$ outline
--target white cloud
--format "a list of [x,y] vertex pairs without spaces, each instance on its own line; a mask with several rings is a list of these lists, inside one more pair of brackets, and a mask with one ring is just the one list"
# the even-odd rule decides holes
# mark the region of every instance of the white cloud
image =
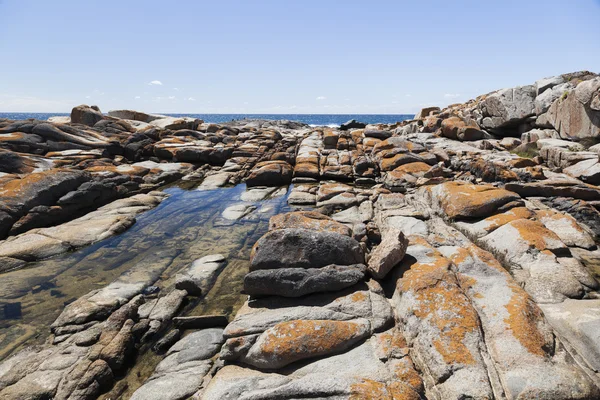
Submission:
[[168,96],[169,101],[170,100],[174,100],[175,98],[175,96]]
[[154,80],[148,83],[150,84],[147,85],[157,85],[161,86],[164,84],[160,81],[158,80]]
[[139,99],[142,97],[140,96],[135,96],[134,99]]
[[321,100],[325,100],[327,98],[324,96],[318,96],[316,99],[316,100],[321,101]]
[[405,97],[412,97],[412,95],[410,94],[406,94]]
[[175,87],[176,88],[172,88],[174,89],[172,90],[179,91],[179,88]]
[[92,97],[90,96],[85,96],[86,99],[90,99]]
[[191,101],[196,101],[196,99],[192,97],[190,97],[186,100]]
[[445,96],[443,97],[448,98],[455,98],[460,97],[460,94],[447,94],[449,93],[443,95]]

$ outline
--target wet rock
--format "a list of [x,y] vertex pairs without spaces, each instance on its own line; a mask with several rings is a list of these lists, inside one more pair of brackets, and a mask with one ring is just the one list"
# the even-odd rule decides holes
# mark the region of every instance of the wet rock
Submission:
[[346,265],[360,264],[364,262],[364,254],[357,241],[347,236],[331,232],[322,232],[306,229],[278,229],[265,234],[254,246],[252,250],[250,270],[285,268],[320,268],[331,264]]
[[205,296],[215,283],[220,273],[226,265],[226,258],[220,254],[206,256],[194,261],[188,269],[176,275],[176,288],[187,291],[190,295],[199,296]]
[[227,220],[234,221],[241,219],[256,209],[256,207],[252,205],[248,204],[238,204],[227,207],[223,212],[222,217]]
[[312,268],[308,269],[298,268],[287,268],[260,270],[254,271],[246,275],[244,279],[244,292],[252,296],[264,296],[273,295],[287,297],[298,297],[313,293],[334,291],[338,291],[355,284],[362,280],[365,274],[365,265],[358,264],[347,266],[330,265],[322,268]]
[[408,244],[408,240],[405,236],[402,231],[393,228],[387,230],[384,235],[381,242],[370,255],[368,266],[369,273],[374,277],[378,279],[383,279],[391,269],[395,267],[404,257]]
[[182,329],[203,329],[219,327],[225,327],[228,323],[228,318],[224,315],[203,315],[199,316],[174,317],[173,321],[176,326]]

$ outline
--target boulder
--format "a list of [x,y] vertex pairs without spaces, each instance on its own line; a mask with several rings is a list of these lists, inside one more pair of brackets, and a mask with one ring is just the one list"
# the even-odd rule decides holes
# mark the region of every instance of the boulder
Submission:
[[441,124],[441,132],[443,136],[451,139],[463,141],[473,141],[483,139],[484,134],[474,122],[470,123],[465,122],[464,120],[458,117],[449,117],[451,118],[444,119]]
[[284,161],[265,161],[257,164],[252,170],[245,183],[249,186],[277,186],[286,185],[291,182],[293,169],[291,165]]
[[364,278],[366,266],[360,264],[347,266],[331,265],[325,267],[305,269],[301,268],[287,268],[260,270],[251,272],[244,277],[244,292],[252,296],[268,296],[272,295],[286,297],[298,297],[313,293],[338,291],[358,283]]
[[381,242],[370,255],[368,265],[368,269],[371,275],[378,279],[383,279],[392,268],[399,264],[405,255],[408,244],[408,240],[405,236],[402,231],[393,228],[387,230],[384,234]]
[[281,368],[299,360],[338,353],[347,349],[370,334],[370,325],[368,320],[358,320],[354,321],[304,320],[296,320],[280,323],[262,333],[255,343],[241,360],[245,363],[261,369],[270,369]]
[[72,123],[77,124],[81,124],[86,125],[92,127],[98,122],[105,118],[103,114],[100,111],[97,106],[90,107],[86,105],[80,105],[72,109],[70,118]]
[[448,182],[423,189],[428,191],[434,209],[441,211],[441,215],[453,219],[460,219],[480,217],[486,217],[495,213],[502,207],[507,206],[516,206],[521,204],[521,199],[518,194],[504,189],[500,189],[490,185],[476,185],[459,182]]
[[439,114],[441,110],[440,109],[439,107],[428,107],[421,109],[414,117],[415,121],[417,119],[423,119],[431,115]]
[[320,268],[331,264],[344,265],[364,264],[364,255],[362,249],[357,241],[347,236],[336,233],[324,231],[322,232],[313,230],[297,228],[280,229],[269,232],[256,242],[252,250],[250,270],[285,268]]
[[496,133],[501,134],[522,122],[527,118],[535,114],[534,100],[536,96],[536,90],[535,86],[523,86],[513,88],[500,90],[491,94],[487,95],[479,105],[480,110],[483,118],[480,124],[484,129],[488,129]]
[[564,92],[561,97],[554,101],[548,111],[548,121],[560,134],[564,138],[577,138],[579,139],[600,136],[600,77],[582,82],[573,90]]

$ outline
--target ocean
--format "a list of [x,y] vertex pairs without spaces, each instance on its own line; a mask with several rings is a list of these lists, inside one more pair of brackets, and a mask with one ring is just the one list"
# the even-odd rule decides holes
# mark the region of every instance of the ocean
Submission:
[[[336,127],[352,119],[365,123],[394,123],[414,118],[414,115],[402,114],[298,114],[162,114],[165,115],[179,117],[192,117],[201,119],[209,123],[219,123],[228,122],[233,120],[252,119],[283,120],[297,121],[315,126],[327,126]],[[55,116],[68,116],[71,114],[65,113],[0,113],[0,118],[5,118],[15,120],[20,120],[32,118],[42,120],[46,120],[50,117]]]

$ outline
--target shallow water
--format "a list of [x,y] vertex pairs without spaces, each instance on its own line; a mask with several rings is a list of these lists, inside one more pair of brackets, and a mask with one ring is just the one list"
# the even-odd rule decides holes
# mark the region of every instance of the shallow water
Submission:
[[229,263],[205,299],[193,301],[186,306],[181,315],[225,314],[232,315],[246,299],[240,293],[244,276],[248,268],[251,246],[268,230],[268,220],[272,215],[287,211],[287,195],[252,203],[258,208],[241,220],[235,222],[223,220],[220,213],[228,206],[241,203],[240,196],[246,189],[245,185],[208,191],[186,190],[183,183],[164,190],[171,195],[156,208],[138,216],[136,224],[128,231],[85,248],[50,259],[30,264],[28,268],[0,275],[0,305],[5,306],[5,318],[0,320],[0,360],[25,345],[44,343],[50,333],[49,326],[61,312],[66,304],[91,291],[107,285],[122,273],[139,264],[158,265],[164,270],[156,286],[168,288],[173,286],[175,273],[197,259],[210,254],[221,253],[227,257]]

